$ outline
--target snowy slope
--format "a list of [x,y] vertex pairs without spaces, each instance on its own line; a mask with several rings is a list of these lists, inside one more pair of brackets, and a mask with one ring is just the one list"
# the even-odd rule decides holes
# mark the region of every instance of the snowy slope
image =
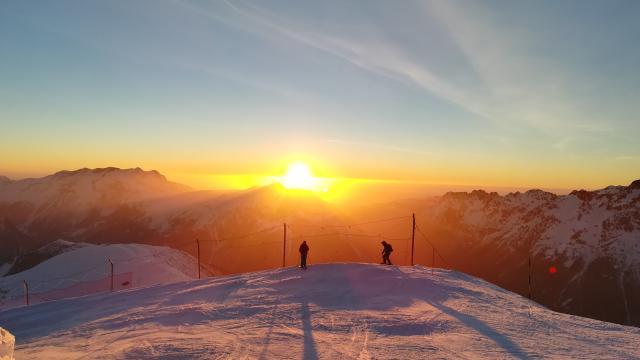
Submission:
[[[592,191],[579,190],[561,196],[539,190],[531,190],[524,193],[512,193],[505,196],[478,190],[467,193],[449,193],[425,205],[417,214],[419,225],[448,261],[451,267],[482,278],[521,294],[528,294],[528,264],[531,257],[534,299],[555,310],[623,324],[640,326],[640,179],[627,186],[611,186],[604,189]],[[548,273],[551,267],[557,270],[552,276]]]
[[32,303],[39,300],[38,294],[46,293],[57,289],[64,289],[55,293],[55,297],[72,297],[109,288],[110,267],[109,258],[114,265],[114,273],[129,282],[124,286],[120,283],[115,287],[132,288],[188,280],[197,277],[197,261],[191,256],[183,252],[171,248],[138,244],[115,244],[105,245],[79,244],[74,249],[55,256],[26,271],[0,278],[0,307],[14,306],[22,303],[23,289],[23,281],[28,281]]
[[366,264],[330,264],[314,266],[307,271],[290,268],[184,282],[132,291],[90,296],[1,311],[0,324],[16,335],[16,357],[58,359],[81,358],[102,358],[301,359],[372,359],[476,358],[637,359],[640,355],[640,329],[552,312],[519,296],[480,280],[460,273],[421,267],[388,267]]
[[4,329],[0,327],[0,360],[12,360],[13,358],[14,349],[15,341],[15,337],[10,333]]

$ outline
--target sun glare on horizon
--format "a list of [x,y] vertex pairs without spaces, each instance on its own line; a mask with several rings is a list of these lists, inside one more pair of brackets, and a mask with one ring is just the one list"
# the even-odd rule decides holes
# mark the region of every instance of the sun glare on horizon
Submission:
[[282,178],[281,183],[285,188],[290,189],[316,190],[316,184],[317,182],[313,175],[310,167],[306,164],[302,162],[294,162],[288,166],[286,174]]

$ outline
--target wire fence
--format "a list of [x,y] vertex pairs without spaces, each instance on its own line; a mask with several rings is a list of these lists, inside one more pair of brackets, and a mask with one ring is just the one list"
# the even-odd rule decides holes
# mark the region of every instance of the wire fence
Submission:
[[[20,279],[19,273],[8,277],[0,277],[0,308],[8,308],[22,305],[26,305],[105,292],[125,290],[141,286],[149,286],[167,281],[162,278],[162,274],[152,274],[144,269],[149,263],[166,264],[170,268],[182,273],[181,279],[195,278],[196,268],[191,269],[185,266],[185,259],[190,259],[189,263],[193,264],[194,260],[191,256],[183,253],[178,258],[165,251],[152,251],[144,255],[106,258],[96,265],[83,268],[60,276],[48,277],[42,272],[30,275],[28,279]],[[64,271],[64,269],[56,269],[56,271]],[[73,263],[66,266],[73,267]],[[35,278],[36,274],[41,278]]]
[[[13,274],[11,283],[3,283],[0,276],[0,309],[98,293],[118,291],[160,283],[164,280],[157,274],[144,274],[154,269],[142,265],[150,261],[173,268],[180,268],[186,278],[196,279],[214,274],[227,274],[238,272],[290,266],[298,263],[299,258],[297,246],[303,241],[313,242],[311,249],[315,263],[348,262],[376,262],[381,259],[380,246],[371,241],[385,241],[393,244],[395,254],[392,258],[396,264],[413,265],[417,263],[417,252],[423,264],[433,267],[454,268],[415,221],[415,215],[411,215],[345,224],[283,224],[279,226],[270,226],[254,231],[227,237],[189,240],[164,244],[191,258],[192,267],[185,270],[185,261],[168,256],[166,251],[156,251],[141,256],[123,257],[111,257],[97,264],[57,277],[42,279],[24,279],[20,281]],[[407,228],[397,227],[392,231],[386,228],[375,229],[376,225],[407,220]],[[144,276],[157,276],[151,281],[139,281]],[[431,261],[426,260],[430,251]]]

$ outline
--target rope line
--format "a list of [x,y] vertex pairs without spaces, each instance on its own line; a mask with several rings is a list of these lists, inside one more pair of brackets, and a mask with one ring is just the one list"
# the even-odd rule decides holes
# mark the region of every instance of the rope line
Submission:
[[233,240],[241,239],[253,236],[259,234],[275,230],[276,229],[280,227],[278,226],[274,226],[267,228],[263,229],[253,232],[231,237],[221,238],[202,240],[199,241],[201,242],[219,242]]
[[350,236],[363,237],[375,238],[393,241],[407,241],[412,239],[410,237],[400,238],[393,238],[382,235],[375,235],[360,233],[343,233],[342,235]]
[[[411,240],[411,237],[391,237],[386,235],[366,233],[366,228],[350,230],[354,227],[407,219],[411,220],[412,216],[400,216],[363,222],[338,225],[294,225],[286,224],[285,230],[292,232],[287,239],[290,253],[293,239],[303,239],[329,237],[346,237],[348,241],[351,237],[358,238],[381,239],[391,241],[400,241],[404,243]],[[198,240],[202,243],[220,243],[214,246],[216,252],[226,252],[241,249],[256,248],[282,244],[282,240],[270,240],[271,235],[257,238],[246,244],[239,244],[231,241],[249,238],[261,234],[272,233],[278,230],[282,231],[282,225],[276,225],[236,236]],[[49,279],[28,281],[34,290],[40,288],[45,284],[61,284],[69,282],[74,283],[86,281],[85,277],[90,274],[97,275],[109,275],[109,263],[106,261],[101,264],[77,271],[71,274]],[[146,255],[110,259],[114,266],[131,261],[138,261],[152,258],[176,268],[186,275],[185,271],[192,271],[181,267],[177,257],[166,258],[163,251],[154,251]],[[163,245],[175,249],[186,256],[192,256],[197,240],[193,239],[179,242],[174,242]],[[442,254],[421,228],[415,223],[415,228],[424,241],[432,247],[432,251],[445,266],[452,268],[451,264]],[[321,229],[321,232],[304,234],[299,230],[306,228]],[[100,269],[102,271],[93,273],[96,269]],[[216,269],[225,271],[216,265]],[[352,246],[351,240],[346,242]],[[188,246],[190,251],[184,250]],[[409,252],[407,247],[404,252]],[[235,261],[231,264],[226,264],[233,266]],[[205,268],[208,264],[202,264]]]
[[301,233],[293,236],[296,236],[303,239],[308,238],[322,237],[331,236],[338,236],[342,233],[336,232],[332,232],[334,233],[318,233],[307,235]]
[[219,249],[220,250],[241,249],[253,248],[254,247],[268,245],[282,244],[282,241],[271,241],[269,242],[262,242],[253,244],[243,245],[226,246]]
[[449,262],[443,257],[439,251],[435,246],[428,238],[416,223],[416,228],[421,235],[428,244],[431,245],[434,250],[435,253],[445,264],[447,266],[450,268],[454,268],[453,267],[450,262]]
[[317,237],[338,236],[345,236],[364,237],[375,238],[393,241],[407,241],[411,239],[410,237],[396,238],[390,237],[380,234],[354,233],[342,232],[333,232],[329,233],[315,233],[307,235],[302,233],[297,234],[294,236],[302,239],[313,238]]
[[294,225],[294,227],[302,227],[323,228],[339,228],[352,227],[366,225],[370,224],[386,222],[402,219],[408,219],[413,216],[400,216],[398,217],[388,218],[359,223],[355,223],[339,225]]
[[[253,236],[259,234],[267,232],[272,231],[279,228],[279,226],[270,226],[272,227],[262,229],[257,231],[236,236],[231,237],[210,239],[198,240],[202,243],[215,242],[221,242],[225,241],[241,239]],[[197,240],[187,240],[177,243],[173,242],[166,245],[173,247],[181,247],[187,245],[195,245]]]
[[56,281],[63,280],[74,280],[72,277],[79,275],[84,275],[95,269],[100,268],[98,267],[102,267],[105,265],[97,265],[92,267],[84,269],[74,273],[59,277],[55,278],[47,279],[45,282],[44,280],[38,281],[39,280],[28,281],[29,284],[38,284]]

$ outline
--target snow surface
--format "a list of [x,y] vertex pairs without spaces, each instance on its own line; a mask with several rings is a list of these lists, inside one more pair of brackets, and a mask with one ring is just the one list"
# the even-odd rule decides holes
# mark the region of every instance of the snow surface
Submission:
[[15,334],[17,358],[74,359],[78,358],[263,359],[358,359],[475,358],[636,359],[640,357],[640,329],[557,313],[479,279],[448,270],[434,270],[420,266],[401,267],[366,264],[319,264],[306,271],[289,268],[183,282],[143,289],[95,295],[0,311],[0,324]]
[[0,264],[0,276],[2,276],[8,272],[12,266],[13,264],[10,263]]
[[15,337],[10,333],[6,330],[0,327],[0,360],[12,360],[14,351]]
[[136,244],[116,244],[100,245],[80,243],[78,248],[60,254],[49,259],[26,271],[0,278],[0,308],[22,304],[23,288],[23,280],[28,282],[32,302],[38,299],[37,294],[46,292],[56,289],[69,289],[68,297],[83,295],[79,291],[78,284],[95,282],[110,276],[110,266],[108,259],[114,263],[114,274],[131,274],[128,287],[144,287],[157,284],[162,284],[193,279],[197,277],[197,260],[190,255],[181,251],[167,247]]

